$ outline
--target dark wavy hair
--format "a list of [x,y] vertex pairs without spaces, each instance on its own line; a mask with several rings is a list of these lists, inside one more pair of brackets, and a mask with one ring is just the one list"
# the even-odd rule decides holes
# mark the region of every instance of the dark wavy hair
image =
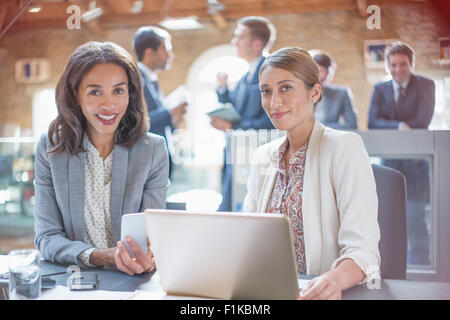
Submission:
[[77,48],[70,57],[56,88],[56,101],[58,116],[52,121],[48,133],[48,137],[52,146],[49,152],[54,153],[67,152],[74,155],[84,151],[83,140],[86,129],[86,121],[78,101],[78,89],[85,75],[95,66],[99,64],[112,63],[122,67],[126,72],[128,79],[129,100],[126,112],[118,126],[115,137],[115,143],[130,148],[148,131],[149,125],[148,111],[143,96],[140,73],[131,55],[123,48],[113,42],[96,42],[92,41],[84,44]]

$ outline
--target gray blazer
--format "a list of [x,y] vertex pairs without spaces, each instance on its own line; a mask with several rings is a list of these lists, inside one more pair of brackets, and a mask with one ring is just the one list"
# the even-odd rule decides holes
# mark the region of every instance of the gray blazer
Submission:
[[[35,190],[35,244],[44,259],[54,262],[66,264],[79,264],[77,257],[81,252],[93,246],[84,242],[85,236],[84,205],[85,183],[85,169],[86,153],[82,152],[75,156],[67,153],[47,154],[50,144],[47,136],[43,134],[36,149],[35,162],[35,178],[34,182]],[[121,220],[122,214],[141,212],[148,208],[165,208],[166,192],[169,184],[168,175],[169,167],[168,154],[164,138],[153,134],[148,133],[130,149],[115,144],[113,159],[110,208],[112,232],[115,242],[120,241]]]
[[[350,88],[332,85],[330,85],[324,88],[322,98],[318,105],[315,113],[317,120],[326,126],[336,129],[357,129],[357,116],[350,95]],[[339,121],[341,115],[345,121],[342,125]]]

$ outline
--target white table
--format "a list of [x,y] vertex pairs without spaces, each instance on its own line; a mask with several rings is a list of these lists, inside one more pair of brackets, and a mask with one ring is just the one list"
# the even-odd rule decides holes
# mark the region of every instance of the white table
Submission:
[[[378,288],[369,289],[367,284],[358,285],[343,292],[343,300],[395,300],[399,299],[404,300],[416,299],[435,300],[450,300],[450,283],[403,280],[382,279]],[[160,286],[158,273],[147,273],[133,276],[129,276],[119,271],[109,269],[92,269],[89,271],[96,271],[99,275],[99,289],[92,294],[98,299],[201,299],[199,298],[167,296]],[[49,277],[55,280],[58,286],[65,286],[67,279],[70,275],[66,270],[66,266],[50,263],[45,261],[42,265],[42,275],[46,275],[60,273]],[[59,295],[66,299],[76,298],[89,299],[89,294],[77,292],[72,292],[67,289],[58,287]],[[7,265],[6,256],[0,256],[0,273],[7,271]],[[7,294],[8,280],[0,280],[0,288]],[[300,276],[300,287],[302,287],[311,276]],[[43,290],[42,298],[52,298],[52,292]],[[65,292],[67,295],[61,295]]]

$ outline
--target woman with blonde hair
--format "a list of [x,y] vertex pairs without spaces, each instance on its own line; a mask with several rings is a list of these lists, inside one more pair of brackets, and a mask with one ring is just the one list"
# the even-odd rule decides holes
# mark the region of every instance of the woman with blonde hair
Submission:
[[255,152],[251,171],[247,185],[248,191],[244,201],[243,211],[284,214],[289,218],[292,238],[295,250],[298,272],[317,276],[299,296],[303,299],[340,299],[342,291],[359,283],[370,280],[376,275],[380,262],[378,243],[380,237],[377,216],[378,203],[374,178],[368,155],[361,138],[356,133],[334,130],[319,123],[314,116],[314,110],[322,95],[318,67],[307,51],[296,47],[289,47],[278,50],[270,55],[261,68],[259,81],[263,107],[276,128],[287,132],[286,136],[259,147]]

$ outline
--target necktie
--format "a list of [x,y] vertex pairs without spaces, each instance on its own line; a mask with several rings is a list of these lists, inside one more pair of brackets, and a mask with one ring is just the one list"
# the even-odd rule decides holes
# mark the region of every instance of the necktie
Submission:
[[162,102],[162,98],[161,93],[159,89],[158,82],[156,81],[150,81],[148,88],[153,101],[154,101],[155,107],[157,109],[163,107]]
[[400,97],[404,98],[402,97],[404,97],[406,92],[406,88],[400,86],[399,91]]
[[155,93],[157,94],[158,98],[160,97],[160,93],[159,88],[158,81],[151,81],[151,83],[154,89],[155,89]]
[[247,86],[247,82],[249,74],[248,71],[244,76],[243,80],[239,83],[239,85],[235,103],[235,108],[239,111],[243,110],[243,106],[241,105],[244,95]]
[[405,96],[406,90],[407,89],[401,86],[399,86],[398,91],[397,104],[398,106]]
[[405,96],[406,90],[407,89],[399,85],[398,90],[398,95],[396,103],[394,109],[395,114],[395,118],[398,119],[399,115],[399,108]]

